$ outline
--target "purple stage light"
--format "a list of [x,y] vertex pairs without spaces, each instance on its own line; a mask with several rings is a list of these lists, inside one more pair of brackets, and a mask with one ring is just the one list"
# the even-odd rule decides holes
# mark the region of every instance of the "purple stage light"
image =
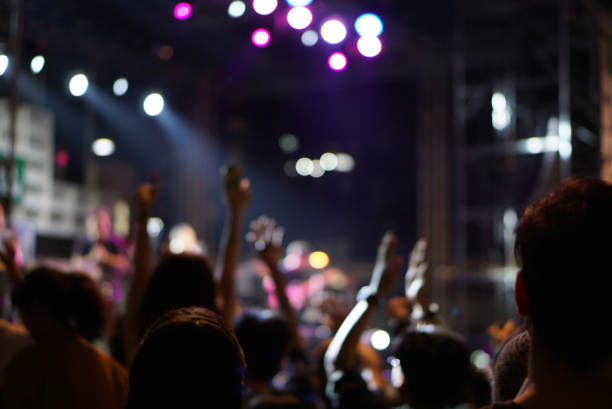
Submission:
[[334,71],[343,71],[347,66],[347,59],[345,55],[343,53],[339,52],[335,52],[329,57],[328,62],[329,67]]
[[382,44],[381,40],[377,37],[362,37],[358,40],[357,47],[361,54],[366,57],[371,58],[375,57],[381,53],[382,49]]
[[191,16],[192,12],[192,8],[190,4],[185,2],[182,2],[177,4],[174,9],[174,17],[179,20],[183,20],[187,19]]
[[309,9],[305,7],[293,7],[289,12],[287,16],[287,21],[291,27],[297,30],[301,30],[307,28],[311,23],[313,19],[313,15]]
[[271,38],[271,36],[268,30],[261,28],[259,28],[254,31],[252,35],[252,40],[253,44],[257,47],[263,47],[267,46],[270,42]]

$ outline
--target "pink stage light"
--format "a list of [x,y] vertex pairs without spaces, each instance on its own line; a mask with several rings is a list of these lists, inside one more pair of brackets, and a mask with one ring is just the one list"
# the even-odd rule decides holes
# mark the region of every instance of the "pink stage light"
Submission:
[[313,15],[309,9],[305,7],[293,7],[289,12],[287,16],[287,21],[291,27],[297,30],[301,30],[307,28],[311,23],[313,19]]
[[336,52],[331,55],[328,60],[328,64],[330,68],[334,71],[343,71],[347,66],[347,59],[345,55],[344,54],[340,52]]
[[270,42],[271,38],[271,36],[268,30],[261,28],[259,28],[254,31],[252,35],[252,40],[253,44],[257,47],[263,47],[267,46]]
[[177,4],[174,9],[174,17],[179,20],[183,20],[187,19],[191,16],[192,12],[192,8],[190,4],[185,2],[182,2]]

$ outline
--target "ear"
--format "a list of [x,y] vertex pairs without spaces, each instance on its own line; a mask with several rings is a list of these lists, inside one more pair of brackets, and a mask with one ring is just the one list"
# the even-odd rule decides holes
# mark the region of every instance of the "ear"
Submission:
[[520,270],[517,275],[515,285],[515,301],[519,314],[524,317],[529,314],[529,308],[524,279],[524,275],[522,270]]

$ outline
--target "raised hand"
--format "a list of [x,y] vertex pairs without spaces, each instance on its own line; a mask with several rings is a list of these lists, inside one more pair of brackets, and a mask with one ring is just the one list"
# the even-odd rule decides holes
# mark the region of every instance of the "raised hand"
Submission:
[[148,217],[150,215],[151,209],[156,199],[158,194],[159,179],[159,172],[154,172],[152,176],[152,180],[139,186],[137,190],[135,199],[140,215]]
[[370,289],[375,292],[377,297],[383,297],[392,287],[399,274],[400,269],[403,262],[403,258],[396,255],[397,237],[392,233],[388,231],[383,237],[380,245],[378,249],[378,254],[375,266],[373,272],[370,284]]
[[425,260],[427,245],[426,239],[420,238],[415,244],[410,256],[409,266],[405,276],[405,293],[407,299],[414,302],[425,283],[425,276],[428,266]]
[[224,190],[226,200],[231,210],[241,212],[246,208],[250,200],[250,180],[242,178],[242,173],[240,168],[236,166],[229,166],[222,171]]
[[17,244],[15,238],[11,233],[11,236],[4,238],[0,247],[0,259],[5,265],[8,274],[11,281],[13,285],[17,285],[23,281],[23,276],[20,269],[17,264],[16,258],[17,248]]
[[276,225],[276,221],[265,216],[261,216],[250,223],[251,230],[247,235],[247,241],[253,244],[263,261],[270,266],[276,267],[281,257],[282,249],[282,243],[284,235],[284,229]]

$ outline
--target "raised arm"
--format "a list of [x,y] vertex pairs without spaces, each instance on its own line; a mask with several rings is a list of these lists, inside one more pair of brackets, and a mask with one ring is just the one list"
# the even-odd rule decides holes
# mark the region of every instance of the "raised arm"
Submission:
[[403,259],[395,254],[397,239],[392,233],[387,233],[383,238],[378,250],[377,260],[372,275],[370,284],[359,291],[357,303],[342,324],[332,340],[325,355],[325,368],[329,378],[335,371],[349,368],[354,364],[358,343],[362,333],[366,329],[380,299],[390,290],[398,276]]
[[17,264],[16,257],[16,251],[17,247],[16,242],[14,237],[6,238],[2,243],[2,248],[0,251],[0,260],[5,264],[7,271],[11,284],[14,288],[23,282],[23,275],[20,268]]
[[222,240],[222,251],[220,260],[217,265],[217,275],[220,274],[220,289],[222,300],[222,304],[221,308],[222,314],[228,326],[232,327],[234,317],[236,304],[235,285],[235,273],[238,263],[240,254],[241,240],[242,217],[250,199],[250,182],[246,179],[242,179],[240,168],[231,166],[222,175],[226,201],[228,208],[228,214]]
[[251,241],[253,241],[261,259],[265,262],[270,271],[275,287],[275,292],[281,312],[287,320],[290,332],[292,348],[302,348],[303,344],[299,335],[299,322],[298,315],[290,301],[287,295],[286,284],[285,280],[279,268],[279,263],[281,256],[284,229],[276,225],[275,221],[264,216],[262,216],[251,223]]
[[134,258],[134,272],[127,300],[125,320],[125,340],[126,356],[130,359],[138,344],[142,329],[142,323],[140,319],[140,310],[146,289],[152,273],[154,263],[152,246],[147,229],[147,223],[150,216],[152,207],[157,197],[159,180],[159,177],[156,172],[153,176],[152,182],[143,184],[138,188],[135,199],[137,216],[136,225],[136,238]]

